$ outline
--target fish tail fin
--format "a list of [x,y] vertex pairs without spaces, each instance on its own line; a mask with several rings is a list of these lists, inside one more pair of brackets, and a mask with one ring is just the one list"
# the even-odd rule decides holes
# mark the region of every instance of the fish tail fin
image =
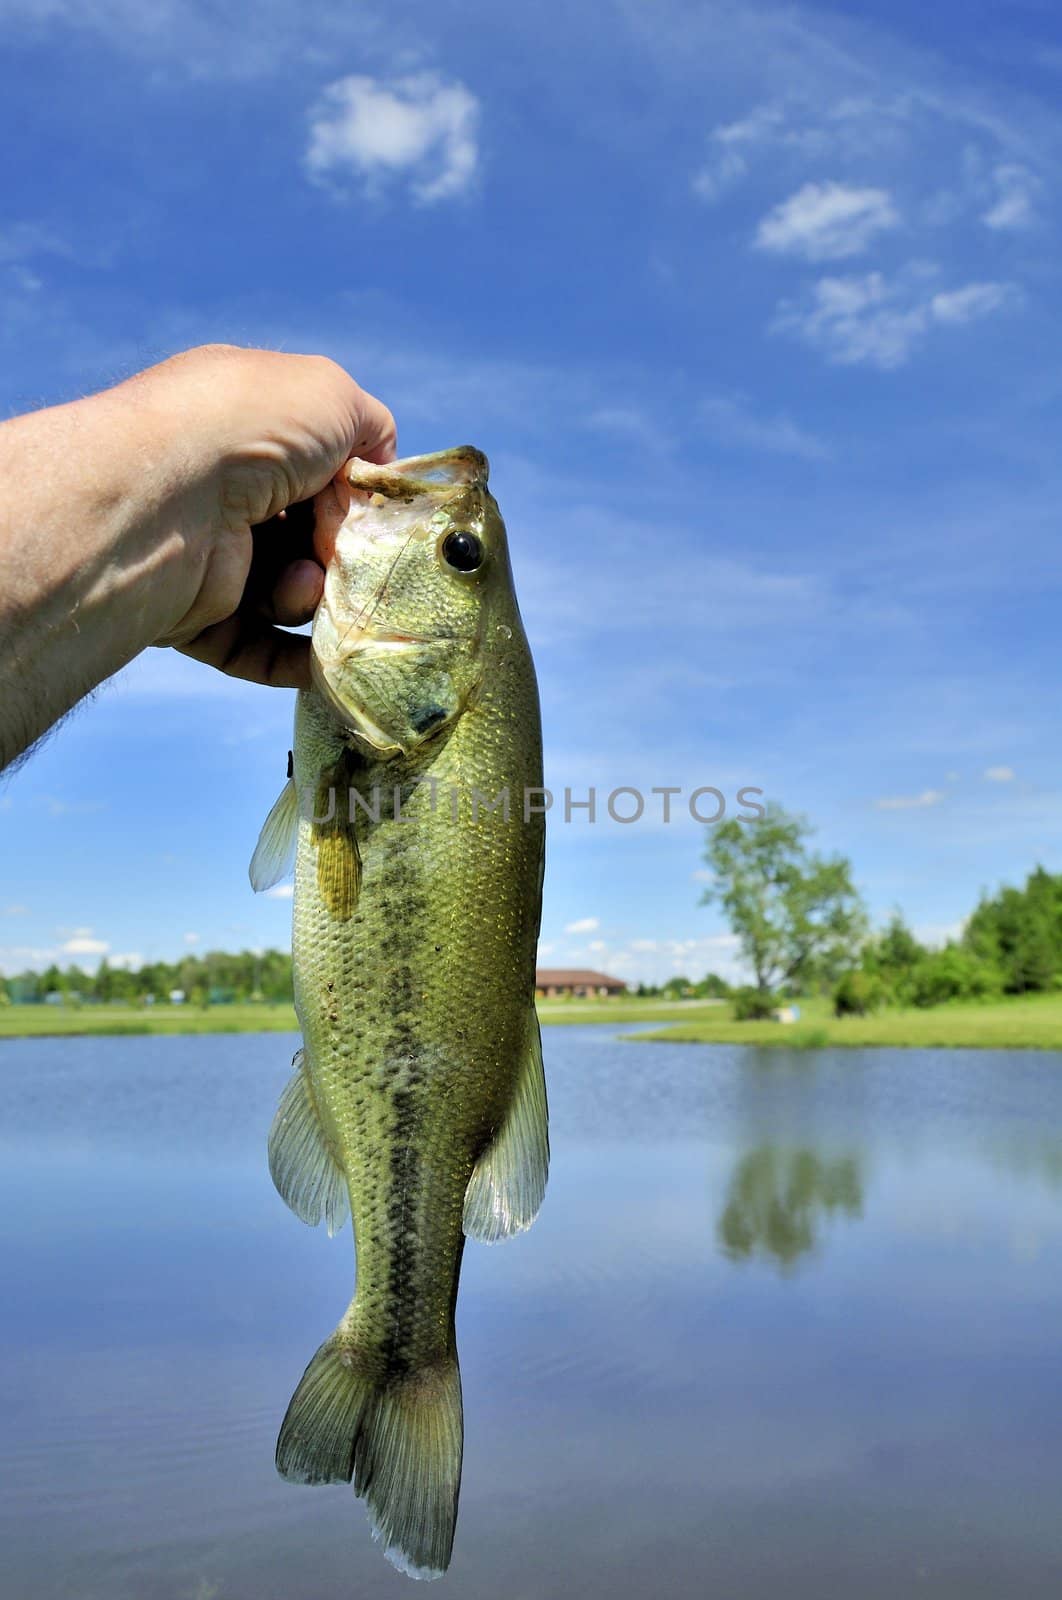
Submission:
[[389,1562],[411,1577],[429,1579],[441,1576],[450,1563],[460,1483],[463,1443],[461,1384],[455,1347],[440,1360],[402,1375],[377,1379],[348,1334],[341,1328],[318,1349],[293,1396],[279,1434],[276,1456],[278,1470],[287,1480],[308,1483],[354,1482],[355,1493],[365,1499],[374,1538],[380,1539]]

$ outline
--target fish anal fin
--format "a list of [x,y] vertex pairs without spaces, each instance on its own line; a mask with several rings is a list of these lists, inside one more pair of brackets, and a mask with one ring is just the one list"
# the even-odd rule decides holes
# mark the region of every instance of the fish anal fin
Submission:
[[538,1018],[531,1010],[526,1049],[514,1095],[503,1123],[479,1158],[467,1188],[464,1203],[464,1230],[467,1235],[491,1243],[531,1227],[543,1200],[547,1180],[549,1159],[547,1102]]
[[279,1195],[300,1219],[313,1227],[325,1219],[328,1235],[333,1236],[342,1228],[349,1214],[349,1195],[345,1175],[325,1136],[301,1049],[294,1058],[294,1073],[283,1094],[270,1133],[268,1151],[270,1172]]

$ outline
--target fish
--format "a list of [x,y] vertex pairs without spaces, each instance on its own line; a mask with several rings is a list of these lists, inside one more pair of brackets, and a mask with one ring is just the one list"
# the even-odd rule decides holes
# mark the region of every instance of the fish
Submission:
[[281,1425],[275,1461],[283,1478],[305,1484],[352,1482],[389,1561],[414,1578],[438,1578],[450,1564],[461,1476],[464,1427],[454,1312],[465,1237],[495,1242],[530,1227],[543,1200],[549,1163],[546,1090],[534,986],[544,864],[541,717],[533,662],[517,604],[504,526],[481,451],[464,447],[380,466],[354,458],[315,502],[316,542],[326,576],[311,635],[312,688],[298,692],[288,781],[264,825],[249,871],[256,891],[280,882],[294,858],[293,953],[295,1003],[303,1038],[269,1138],[269,1167],[278,1192],[300,1219],[336,1234],[352,1219],[356,1258],[355,1291],[344,1317],[307,1366]]

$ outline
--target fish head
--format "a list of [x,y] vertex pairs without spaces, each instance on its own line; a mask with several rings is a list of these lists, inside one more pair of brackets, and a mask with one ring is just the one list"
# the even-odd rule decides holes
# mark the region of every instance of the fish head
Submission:
[[487,486],[488,463],[480,451],[467,447],[378,466],[355,458],[317,500],[315,543],[326,574],[323,596],[314,619],[311,658],[315,686],[359,741],[380,754],[406,754],[453,723],[473,700],[484,669],[483,643],[493,616],[513,593],[504,524]]

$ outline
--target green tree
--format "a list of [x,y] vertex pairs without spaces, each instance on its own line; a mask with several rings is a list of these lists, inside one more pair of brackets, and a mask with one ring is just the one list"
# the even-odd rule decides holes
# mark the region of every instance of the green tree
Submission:
[[979,959],[998,968],[1007,992],[1016,993],[1051,988],[1062,971],[1062,876],[1050,874],[1038,866],[1029,876],[1023,889],[1005,886],[993,897],[983,896],[970,918],[963,935],[963,946]]
[[761,819],[730,821],[710,827],[704,857],[714,876],[701,901],[721,906],[755,975],[757,989],[764,995],[783,984],[802,991],[817,984],[832,984],[852,962],[868,926],[863,904],[853,884],[850,863],[842,856],[823,857],[808,850],[811,828],[804,818],[787,813],[772,802]]
[[690,979],[684,975],[675,975],[668,979],[663,986],[661,993],[669,999],[675,1000],[683,998],[689,993],[692,987]]
[[938,950],[927,950],[911,972],[903,990],[903,997],[919,1007],[928,1007],[954,1000],[981,1000],[998,994],[1002,986],[1002,977],[998,967],[983,960],[968,948],[956,943],[950,943]]
[[887,974],[901,974],[913,968],[925,954],[925,949],[906,924],[899,912],[895,911],[890,921],[877,941],[876,952],[879,967]]

